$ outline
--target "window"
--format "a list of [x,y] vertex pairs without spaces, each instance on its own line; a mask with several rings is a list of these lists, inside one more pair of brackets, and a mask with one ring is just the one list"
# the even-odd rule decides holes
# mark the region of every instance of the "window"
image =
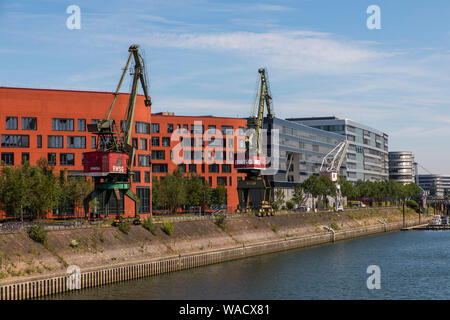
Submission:
[[222,173],[231,173],[231,164],[222,164]]
[[154,164],[156,163],[152,164],[152,171],[155,173],[167,173],[168,171],[168,165],[166,164]]
[[242,127],[239,127],[238,129],[238,133],[240,136],[244,136],[245,134],[246,128]]
[[48,148],[63,148],[63,136],[48,136]]
[[245,148],[245,140],[243,139],[239,139],[238,142],[238,147],[241,148]]
[[312,145],[312,151],[317,152],[319,152],[319,146],[317,145]]
[[138,139],[136,138],[132,138],[132,144],[133,148],[137,149],[138,147]]
[[186,164],[178,164],[178,168],[180,169],[182,173],[186,173]]
[[48,164],[51,165],[56,165],[56,153],[48,153]]
[[150,124],[146,122],[140,122],[136,121],[135,124],[135,129],[136,133],[139,133],[150,134]]
[[2,135],[1,138],[1,146],[4,147],[17,147],[28,148],[29,146],[29,136],[27,135]]
[[133,176],[133,182],[135,182],[140,183],[141,181],[141,172],[139,171],[134,171]]
[[197,171],[197,165],[195,164],[189,164],[189,172],[192,173],[196,173]]
[[27,152],[23,152],[22,155],[22,164],[26,163],[27,161],[29,164],[30,160],[30,154]]
[[222,135],[233,135],[233,127],[231,126],[222,126],[221,129]]
[[37,148],[42,148],[42,137],[41,135],[37,135]]
[[63,119],[56,118],[52,119],[52,130],[57,131],[74,131],[74,120],[72,119]]
[[22,117],[22,130],[37,130],[37,118],[35,117]]
[[68,136],[67,139],[67,148],[76,148],[85,149],[86,147],[86,137],[84,136]]
[[162,146],[165,147],[170,147],[170,138],[168,137],[162,137]]
[[145,183],[150,183],[150,171],[145,171],[144,174]]
[[216,126],[214,125],[208,125],[208,129],[207,133],[213,135],[211,134],[216,134]]
[[204,132],[204,126],[202,125],[191,125],[191,134],[203,134]]
[[2,152],[1,155],[1,161],[6,165],[14,165],[14,153],[10,152]]
[[165,160],[165,151],[163,150],[152,150],[152,159],[159,160]]
[[6,129],[9,130],[17,130],[18,126],[18,121],[17,117],[6,117]]
[[72,153],[61,153],[60,156],[60,165],[75,165],[74,156],[74,154]]
[[151,126],[151,132],[154,133],[159,133],[159,123],[152,123]]
[[152,142],[152,146],[158,146],[160,145],[159,141],[159,137],[152,137],[151,140]]
[[219,185],[226,186],[227,184],[227,178],[225,177],[217,177],[217,185]]
[[91,138],[91,148],[94,149],[96,148],[96,138],[97,137],[93,136]]
[[138,164],[139,166],[148,167],[150,166],[150,156],[148,155],[138,155]]
[[143,213],[149,213],[150,211],[150,188],[148,187],[137,187],[136,190],[137,196],[140,200],[140,212]]
[[147,150],[147,143],[148,143],[147,139],[141,138],[140,141],[140,149],[143,150]]
[[173,124],[167,124],[167,133],[173,133]]
[[202,173],[205,173],[205,164],[201,164],[201,169]]
[[228,139],[228,146],[229,148],[233,148],[234,146],[234,139],[232,138],[230,139]]
[[208,165],[208,172],[211,173],[218,173],[219,171],[219,165],[217,164],[212,164]]
[[78,131],[86,131],[86,120],[84,119],[78,119]]

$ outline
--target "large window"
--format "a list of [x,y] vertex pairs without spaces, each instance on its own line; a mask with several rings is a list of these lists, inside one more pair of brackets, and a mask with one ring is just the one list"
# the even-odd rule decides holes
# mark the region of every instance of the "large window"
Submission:
[[153,137],[151,138],[152,146],[159,146],[160,144],[160,142],[159,137]]
[[168,165],[166,164],[159,164],[153,163],[152,166],[152,172],[157,173],[167,173],[168,171]]
[[222,164],[222,173],[231,173],[231,164]]
[[159,123],[152,123],[151,126],[151,132],[154,133],[159,133],[160,130]]
[[14,165],[14,153],[10,152],[2,152],[1,155],[1,162],[5,164],[6,165]]
[[15,147],[28,148],[29,146],[29,135],[2,135],[1,138],[1,146],[4,147]]
[[150,211],[150,188],[148,187],[137,187],[136,190],[137,196],[140,200],[140,212],[143,213],[149,213]]
[[233,135],[233,127],[231,126],[223,126],[222,125],[221,130],[222,135]]
[[135,125],[135,129],[136,133],[139,133],[150,134],[150,124],[146,122],[142,122],[136,121]]
[[165,151],[163,150],[152,150],[152,159],[159,160],[165,160]]
[[37,130],[37,118],[35,117],[22,117],[22,130]]
[[167,124],[167,133],[172,133],[173,131],[173,124]]
[[74,131],[74,120],[72,119],[65,119],[56,118],[52,119],[52,130],[57,131]]
[[143,150],[147,150],[147,145],[148,141],[147,143],[148,140],[144,138],[141,138],[140,141],[140,149]]
[[144,167],[149,167],[150,165],[150,156],[148,155],[138,155],[138,165]]
[[61,153],[60,156],[60,165],[75,165],[74,153]]
[[140,183],[141,181],[141,173],[142,172],[138,171],[135,170],[133,174],[133,182],[135,182]]
[[86,119],[78,119],[78,131],[86,131]]
[[211,173],[218,173],[219,171],[219,165],[217,164],[212,164],[208,165],[208,172]]
[[63,148],[63,136],[48,136],[48,148]]
[[162,137],[162,146],[165,147],[170,147],[170,137]]
[[83,149],[86,148],[86,137],[84,136],[68,136],[67,139],[67,148],[79,148]]
[[17,117],[6,117],[6,129],[9,130],[17,130],[18,126],[18,121]]
[[48,164],[51,165],[56,165],[56,153],[48,153]]
[[42,148],[42,135],[37,135],[37,148]]
[[150,183],[150,171],[145,171],[144,173],[144,177],[145,181],[143,182],[147,183]]

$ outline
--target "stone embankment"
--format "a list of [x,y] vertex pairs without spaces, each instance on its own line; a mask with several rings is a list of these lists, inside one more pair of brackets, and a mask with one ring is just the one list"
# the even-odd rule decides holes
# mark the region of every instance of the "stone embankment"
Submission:
[[[80,287],[84,288],[190,268],[277,251],[304,247],[384,232],[400,230],[403,226],[403,217],[401,209],[396,207],[349,210],[343,213],[324,212],[314,213],[289,213],[268,217],[242,216],[228,216],[221,225],[213,218],[198,220],[173,222],[174,230],[171,235],[166,234],[158,222],[155,235],[140,226],[132,226],[127,235],[114,227],[101,227],[54,231],[48,231],[48,242],[46,246],[31,240],[25,232],[0,234],[0,300],[33,298],[45,295],[65,292],[71,289],[67,272],[69,266],[77,266],[80,271]],[[408,227],[426,222],[426,218],[422,216],[420,222],[418,214],[408,209],[405,216]]]

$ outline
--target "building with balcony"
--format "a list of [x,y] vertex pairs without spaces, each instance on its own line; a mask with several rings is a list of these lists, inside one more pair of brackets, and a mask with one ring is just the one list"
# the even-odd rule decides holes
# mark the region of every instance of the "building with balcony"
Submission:
[[397,151],[393,152],[389,152],[389,179],[396,181],[403,184],[415,183],[415,167],[414,156],[412,152],[406,151]]
[[389,176],[388,143],[388,135],[378,130],[348,119],[342,119],[334,117],[291,118],[286,119],[286,120],[305,125],[322,130],[336,133],[342,135],[348,140],[349,144],[346,161],[346,174],[347,180],[354,182],[358,180],[369,181],[378,181],[387,180]]

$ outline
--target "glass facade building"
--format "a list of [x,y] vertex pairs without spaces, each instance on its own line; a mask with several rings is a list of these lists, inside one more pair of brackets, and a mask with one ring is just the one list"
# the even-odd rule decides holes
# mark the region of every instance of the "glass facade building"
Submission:
[[349,144],[346,159],[346,173],[347,180],[354,182],[358,180],[369,181],[378,181],[387,180],[389,176],[388,141],[388,135],[380,131],[362,124],[346,119],[340,119],[336,117],[314,117],[312,118],[291,118],[286,120],[305,125],[318,129],[335,133],[344,137],[348,140]]
[[415,167],[414,156],[412,152],[402,151],[398,151],[394,152],[389,152],[389,179],[404,184],[415,183]]
[[[275,152],[274,156],[278,158],[278,168],[272,179],[275,187],[292,188],[297,184],[302,182],[312,175],[319,175],[322,160],[327,153],[337,146],[340,142],[345,141],[345,137],[339,134],[318,129],[290,121],[276,118],[270,119],[264,119],[264,128],[267,129],[269,124],[272,126],[272,131],[278,130],[278,142],[273,140],[271,149]],[[342,165],[340,174],[346,176],[346,163],[345,159]]]

